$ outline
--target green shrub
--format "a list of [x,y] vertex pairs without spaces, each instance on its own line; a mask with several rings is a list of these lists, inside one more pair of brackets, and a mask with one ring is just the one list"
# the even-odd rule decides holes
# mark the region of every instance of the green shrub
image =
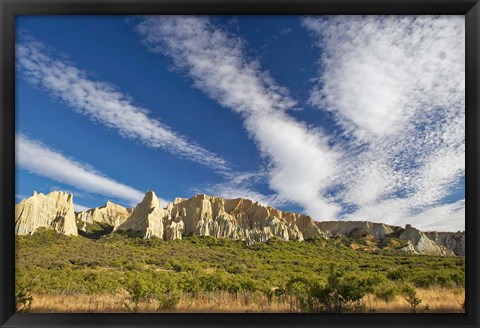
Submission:
[[[293,311],[326,311],[326,307],[320,304],[320,300],[332,298],[336,291],[354,299],[347,287],[351,285],[359,289],[360,293],[372,294],[388,302],[398,293],[402,293],[401,286],[406,283],[419,287],[434,286],[465,286],[465,261],[463,257],[444,257],[411,255],[400,252],[388,245],[384,245],[379,252],[355,251],[346,246],[345,238],[317,239],[306,242],[288,242],[273,240],[266,243],[256,243],[253,247],[245,246],[241,240],[221,239],[193,236],[170,242],[154,239],[132,238],[116,234],[98,239],[64,236],[44,228],[33,236],[16,236],[16,263],[17,275],[29,288],[31,295],[47,292],[64,293],[113,294],[120,290],[129,288],[133,295],[140,294],[138,301],[143,303],[141,293],[135,293],[131,284],[137,276],[145,286],[144,301],[153,302],[158,295],[175,294],[174,290],[194,297],[204,292],[228,292],[234,294],[249,292],[262,294],[270,301],[276,297],[291,301]],[[308,288],[306,297],[300,290],[302,278]],[[339,276],[333,282],[331,265],[334,265]],[[341,311],[355,311],[355,305],[351,308],[347,305]],[[128,304],[133,308],[135,303],[129,297]]]
[[388,303],[392,301],[399,295],[401,291],[398,286],[397,284],[391,282],[387,282],[378,285],[375,287],[373,293],[375,297]]
[[419,298],[418,298],[414,287],[407,285],[408,286],[404,286],[403,291],[404,297],[405,295],[405,300],[408,302],[412,312],[414,313],[417,312],[417,308],[419,304],[423,301]]
[[296,278],[289,281],[286,287],[286,293],[295,297],[292,299],[294,307],[303,312],[327,312],[331,313],[354,312],[358,312],[364,310],[365,306],[362,300],[366,293],[371,288],[370,281],[363,279],[358,279],[352,276],[346,276],[344,272],[335,270],[332,266],[325,285],[315,283],[303,278]]
[[178,304],[180,300],[181,296],[181,292],[179,290],[175,289],[165,293],[156,294],[155,298],[157,302],[158,306],[157,305],[157,310],[171,310],[175,308]]
[[178,272],[182,272],[183,270],[183,268],[181,263],[174,259],[169,262],[170,266],[171,267],[173,271]]
[[454,272],[450,274],[450,280],[457,286],[461,286],[465,287],[465,275],[458,272]]
[[148,287],[147,282],[139,275],[135,275],[131,280],[127,282],[126,286],[126,290],[128,293],[128,300],[124,303],[127,309],[132,312],[138,312],[140,302],[147,300],[151,296],[152,292]]
[[285,290],[285,294],[289,296],[290,310],[291,312],[295,311],[306,312],[312,312],[314,299],[313,300],[312,289],[314,288],[314,284],[308,280],[304,278],[294,278],[289,280],[286,286]]
[[190,273],[185,273],[187,274],[182,274],[179,283],[180,288],[183,292],[192,294],[192,296],[196,296],[201,290],[201,287],[200,282],[197,278],[197,277]]
[[408,278],[410,274],[408,270],[404,267],[400,267],[387,273],[387,278],[394,281],[404,280]]

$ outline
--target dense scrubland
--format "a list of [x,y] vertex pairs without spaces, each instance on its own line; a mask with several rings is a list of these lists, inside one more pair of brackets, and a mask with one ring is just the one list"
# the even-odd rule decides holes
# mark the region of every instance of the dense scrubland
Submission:
[[103,237],[91,230],[91,236],[68,237],[43,229],[32,236],[16,236],[16,298],[18,311],[45,312],[463,312],[465,266],[464,257],[442,257],[406,254],[400,250],[406,243],[393,237],[378,241],[371,238],[350,238],[344,237],[308,240],[304,242],[273,240],[248,246],[238,240],[188,236],[181,240],[166,241],[154,239],[133,238],[117,234]]

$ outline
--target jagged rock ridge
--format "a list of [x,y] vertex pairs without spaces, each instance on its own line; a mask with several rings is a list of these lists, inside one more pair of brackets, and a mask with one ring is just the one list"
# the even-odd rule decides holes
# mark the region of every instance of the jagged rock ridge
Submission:
[[62,192],[53,192],[47,195],[34,193],[34,195],[16,205],[15,229],[17,235],[33,234],[40,227],[51,228],[64,235],[78,235],[76,220],[80,229],[85,229],[87,224],[98,223],[110,226],[114,233],[125,232],[145,238],[155,237],[166,240],[180,239],[185,235],[211,236],[218,238],[228,238],[245,240],[248,244],[267,241],[274,237],[285,240],[303,240],[316,237],[328,238],[343,235],[350,237],[367,237],[379,240],[389,237],[398,238],[409,242],[404,251],[418,254],[441,255],[465,255],[465,233],[431,232],[424,233],[408,224],[405,228],[366,221],[331,221],[315,222],[311,217],[295,213],[285,212],[245,199],[225,199],[218,197],[203,195],[197,195],[191,198],[177,198],[164,209],[153,191],[148,191],[141,202],[132,210],[110,202],[102,207],[75,213],[73,209],[73,196]]
[[51,228],[60,233],[66,235],[78,235],[73,204],[73,195],[62,192],[55,191],[45,195],[42,193],[37,194],[36,192],[30,197],[23,200],[15,206],[15,231],[16,235],[27,235],[35,233],[38,228]]
[[153,192],[149,191],[142,202],[138,204],[130,218],[117,228],[114,232],[129,231],[135,231],[145,238],[156,237],[167,240],[180,239],[183,234],[191,234],[201,236],[210,236],[221,238],[243,239],[249,243],[257,241],[262,242],[274,237],[286,240],[303,240],[307,238],[326,236],[309,216],[299,214],[284,212],[244,199],[225,199],[217,197],[204,195],[197,195],[189,199],[176,198],[173,204],[168,204],[166,208],[162,209],[158,200]]

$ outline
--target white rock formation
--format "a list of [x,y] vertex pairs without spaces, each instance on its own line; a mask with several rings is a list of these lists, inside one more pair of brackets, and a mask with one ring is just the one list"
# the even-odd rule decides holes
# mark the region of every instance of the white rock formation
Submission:
[[404,252],[412,254],[419,254],[418,252],[413,245],[411,241],[408,241],[407,246],[406,246],[400,249]]
[[248,243],[268,241],[272,236],[285,240],[305,240],[303,238],[326,237],[309,216],[284,212],[244,199],[235,199],[231,200],[205,195],[197,195],[190,199],[176,198],[173,204],[169,203],[165,209],[161,208],[158,200],[154,193],[150,191],[146,194],[144,199],[134,210],[130,217],[116,228],[113,232],[130,231],[136,232],[144,238],[156,237],[166,240],[181,239],[184,234],[222,238],[242,239]]
[[465,232],[459,232],[425,232],[428,238],[439,244],[452,251],[457,255],[461,256],[465,256]]
[[[368,235],[374,237],[375,239],[382,240],[387,237],[397,238],[408,241],[408,245],[402,251],[417,254],[448,256],[461,253],[462,249],[461,242],[462,238],[460,232],[458,236],[445,235],[444,233],[424,233],[408,224],[405,228],[396,226],[392,226],[380,223],[376,223],[365,221],[325,221],[316,223],[321,230],[326,232],[328,237],[332,237],[338,235],[344,235],[350,237],[363,237]],[[458,252],[454,252],[457,248]]]
[[365,221],[324,221],[322,222],[317,222],[318,227],[322,230],[325,231],[331,235],[344,234],[342,235],[357,237],[361,237],[365,235],[370,235],[377,239],[383,239],[388,236],[392,234],[401,228],[387,225],[381,223],[377,223]]
[[[417,229],[407,224],[404,230],[399,234],[398,238],[409,241],[413,247],[415,253],[422,254],[430,255],[447,256],[451,256],[455,255],[454,252],[436,243],[428,238],[424,233]],[[411,249],[411,247],[408,248]]]
[[132,232],[139,233],[144,238],[156,237],[164,239],[164,224],[163,220],[166,213],[162,208],[158,199],[153,191],[148,191],[141,202],[135,207],[131,216],[127,219],[114,230],[114,232]]
[[182,239],[182,235],[212,236],[218,238],[228,238],[244,240],[248,244],[267,241],[274,237],[284,240],[300,240],[318,237],[326,238],[341,235],[352,237],[370,236],[380,240],[389,237],[398,238],[409,242],[403,251],[420,254],[447,256],[465,254],[465,233],[431,232],[424,233],[408,225],[404,228],[365,221],[333,221],[315,222],[309,216],[277,210],[246,199],[225,199],[218,197],[203,195],[197,195],[191,198],[177,198],[164,209],[153,191],[148,191],[141,202],[132,210],[110,202],[102,207],[80,212],[75,215],[73,207],[73,196],[62,192],[52,192],[47,195],[34,193],[32,197],[23,200],[16,206],[15,231],[18,236],[32,234],[40,227],[51,228],[60,233],[67,235],[78,235],[76,221],[85,224],[97,222],[113,226],[113,232],[131,232],[144,238],[155,237],[166,240]]
[[106,205],[104,206],[76,213],[77,224],[78,223],[82,230],[85,230],[85,225],[90,224],[95,222],[110,225],[114,230],[128,219],[127,218],[131,216],[133,209],[129,209],[117,204],[107,201]]
[[266,241],[273,237],[285,240],[302,240],[315,237],[326,237],[311,218],[305,215],[284,212],[244,199],[225,199],[218,197],[203,195],[197,195],[192,198],[186,199],[176,198],[173,205],[167,206],[166,211],[168,216],[182,221],[184,225],[184,233],[202,236],[210,236],[221,238],[243,239],[250,243],[257,241]]
[[184,224],[182,220],[173,220],[171,221],[167,221],[166,227],[165,230],[165,240],[169,240],[182,239],[182,235],[184,231]]
[[66,235],[78,235],[78,231],[76,226],[73,202],[73,195],[62,192],[52,192],[46,195],[34,192],[33,196],[22,200],[15,208],[15,231],[16,235],[26,235],[33,234],[39,228],[51,228],[60,233]]

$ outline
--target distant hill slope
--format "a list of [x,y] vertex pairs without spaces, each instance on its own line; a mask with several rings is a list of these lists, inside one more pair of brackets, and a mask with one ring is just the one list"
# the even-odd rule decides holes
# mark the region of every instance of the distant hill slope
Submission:
[[20,235],[33,234],[39,228],[51,228],[64,235],[78,235],[87,236],[94,230],[92,235],[100,236],[107,233],[119,233],[144,238],[157,238],[165,240],[181,239],[185,235],[208,236],[243,240],[248,244],[267,241],[275,237],[287,241],[294,240],[301,241],[313,238],[335,238],[341,236],[349,238],[372,238],[378,241],[394,238],[409,242],[402,250],[409,253],[446,256],[465,254],[465,234],[460,232],[455,233],[445,232],[422,232],[407,224],[406,228],[365,221],[329,221],[317,222],[307,215],[281,211],[247,199],[225,199],[213,196],[199,195],[187,199],[179,198],[163,207],[153,191],[148,191],[143,200],[132,210],[108,201],[105,206],[80,212],[73,213],[73,196],[56,191],[46,195],[34,193],[32,197],[22,200],[16,207],[16,234]]
[[[323,222],[316,222],[320,229],[326,232],[329,237],[337,235],[344,235],[350,237],[356,237],[371,236],[377,239],[383,239],[387,237],[392,237],[407,241],[408,243],[404,250],[417,254],[442,255],[440,256],[457,254],[458,255],[465,255],[463,254],[454,252],[462,247],[457,244],[462,243],[462,239],[457,242],[445,243],[439,243],[431,239],[423,232],[407,224],[405,228],[378,223],[363,221],[325,221]],[[447,236],[452,233],[441,233]],[[464,238],[463,243],[464,246]]]

